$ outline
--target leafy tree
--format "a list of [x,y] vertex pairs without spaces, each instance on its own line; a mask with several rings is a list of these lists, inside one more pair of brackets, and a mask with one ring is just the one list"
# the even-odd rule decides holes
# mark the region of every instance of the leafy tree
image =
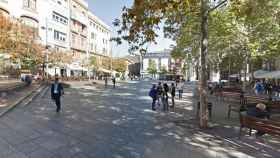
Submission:
[[50,64],[55,67],[55,75],[56,73],[56,67],[64,67],[68,64],[71,64],[73,60],[73,57],[71,53],[69,52],[62,52],[52,51],[48,54],[49,62]]
[[90,58],[90,62],[89,60],[90,64],[89,62],[90,67],[96,71],[99,69],[99,64],[97,60],[97,57],[95,56],[91,56]]
[[113,61],[113,65],[112,63],[113,67],[112,68],[116,71],[122,73],[124,73],[127,69],[127,64],[125,60],[123,59],[114,59]]
[[149,58],[148,65],[148,69],[147,67],[148,73],[150,73],[154,78],[157,73],[157,71],[156,62],[154,60],[150,59]]
[[165,67],[167,66],[161,66],[160,69],[160,73],[163,74],[167,74],[168,72],[167,68]]

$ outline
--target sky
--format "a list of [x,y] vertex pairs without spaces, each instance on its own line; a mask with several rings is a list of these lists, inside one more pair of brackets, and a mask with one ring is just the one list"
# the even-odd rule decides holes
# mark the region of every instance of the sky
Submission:
[[[117,36],[117,28],[113,26],[112,22],[117,18],[121,17],[122,8],[125,6],[130,6],[133,4],[133,0],[87,0],[89,4],[90,10],[97,16],[101,19],[108,25],[111,27],[113,37]],[[157,51],[169,48],[170,45],[175,43],[169,39],[165,39],[162,32],[158,32],[159,34],[159,38],[158,36],[157,41],[158,45],[152,44],[148,46],[148,51]],[[118,45],[114,42],[112,42],[112,50],[113,56],[119,57],[123,56],[128,55],[128,45],[124,41],[122,45]]]

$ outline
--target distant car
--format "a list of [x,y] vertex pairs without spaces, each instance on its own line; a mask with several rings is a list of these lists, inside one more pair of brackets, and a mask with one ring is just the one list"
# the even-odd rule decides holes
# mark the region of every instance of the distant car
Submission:
[[153,80],[153,78],[151,77],[144,77],[143,80],[148,81]]

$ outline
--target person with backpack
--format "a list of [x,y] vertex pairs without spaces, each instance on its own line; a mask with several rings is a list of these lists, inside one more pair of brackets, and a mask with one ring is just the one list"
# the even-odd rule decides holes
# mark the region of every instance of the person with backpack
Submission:
[[163,88],[162,100],[163,106],[163,111],[168,111],[169,109],[168,98],[169,98],[168,94],[169,90],[169,85],[168,87],[167,83],[164,83]]
[[160,106],[160,101],[162,101],[162,98],[163,88],[161,84],[161,82],[159,82],[156,90],[157,90],[157,94],[158,106]]
[[171,86],[171,92],[172,106],[170,107],[174,108],[175,106],[175,98],[176,88],[174,83],[172,83]]
[[156,102],[157,98],[157,91],[156,86],[154,83],[153,85],[149,92],[149,95],[152,99],[152,110],[155,111],[156,110],[155,107]]

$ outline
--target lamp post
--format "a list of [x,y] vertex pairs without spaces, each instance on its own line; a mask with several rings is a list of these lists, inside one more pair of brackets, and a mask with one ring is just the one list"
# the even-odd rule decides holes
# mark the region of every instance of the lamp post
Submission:
[[[43,66],[43,79],[45,79],[45,77],[47,77],[48,80],[48,47],[49,49],[48,42],[48,20],[46,17],[46,25],[41,27],[43,29],[45,29],[45,35],[46,33],[45,38],[45,48],[46,48],[44,57]],[[46,71],[45,69],[46,66]],[[46,76],[44,75],[46,74]]]
[[142,75],[143,69],[143,64],[144,56],[146,55],[147,51],[146,49],[140,49],[140,52],[139,50],[141,58],[140,61],[141,59],[140,64],[140,73],[142,79],[143,77],[143,73]]

